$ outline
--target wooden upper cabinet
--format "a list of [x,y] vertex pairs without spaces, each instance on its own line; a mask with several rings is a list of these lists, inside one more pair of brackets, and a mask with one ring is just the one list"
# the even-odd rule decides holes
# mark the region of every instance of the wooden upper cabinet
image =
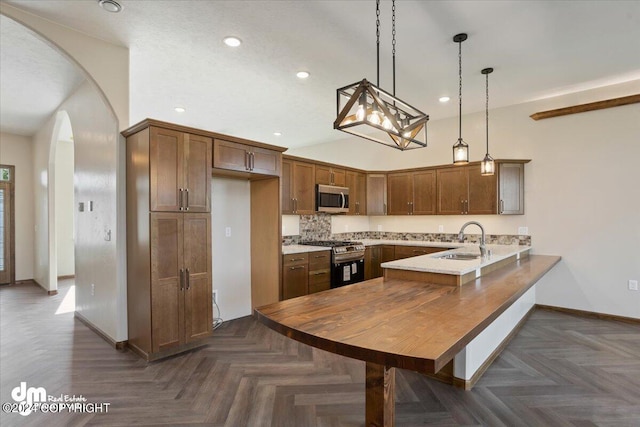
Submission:
[[315,168],[316,184],[327,185],[342,186],[342,187],[346,186],[346,173],[345,169],[335,168],[329,166],[321,165],[316,165]]
[[494,214],[498,213],[497,206],[497,178],[496,174],[488,176],[482,176],[480,165],[466,166],[468,177],[468,193],[466,214]]
[[524,163],[498,163],[499,199],[499,206],[498,213],[505,215],[509,215],[524,214]]
[[210,191],[211,171],[210,164],[212,139],[209,138],[151,126],[149,143],[150,159],[150,211],[157,211],[174,212],[179,211],[210,212]]
[[384,174],[367,174],[367,193],[366,191],[367,211],[368,215],[387,215],[387,176]]
[[413,206],[412,214],[417,215],[431,215],[436,214],[436,173],[433,169],[426,171],[418,171],[412,173],[413,185]]
[[457,215],[465,213],[468,199],[468,176],[467,169],[463,166],[454,166],[454,167],[437,170],[437,213],[444,215]]
[[387,185],[388,215],[407,215],[411,213],[411,203],[413,200],[413,182],[411,173],[407,172],[401,173],[391,173],[387,175]]
[[281,156],[280,152],[259,147],[234,142],[216,138],[214,141],[213,162],[213,167],[217,169],[222,169],[243,172],[247,172],[264,175],[271,175],[276,176],[280,175],[281,163]]
[[366,175],[363,173],[352,171],[346,171],[346,185],[349,189],[349,215],[367,215],[366,196]]
[[282,214],[311,214],[315,213],[315,171],[314,164],[284,159],[282,163],[281,198]]

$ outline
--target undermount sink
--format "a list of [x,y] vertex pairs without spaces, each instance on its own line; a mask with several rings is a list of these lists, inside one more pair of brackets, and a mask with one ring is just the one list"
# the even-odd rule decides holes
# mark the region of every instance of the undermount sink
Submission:
[[463,253],[451,253],[449,254],[443,255],[436,258],[444,259],[457,260],[474,260],[479,258],[480,256],[479,255]]

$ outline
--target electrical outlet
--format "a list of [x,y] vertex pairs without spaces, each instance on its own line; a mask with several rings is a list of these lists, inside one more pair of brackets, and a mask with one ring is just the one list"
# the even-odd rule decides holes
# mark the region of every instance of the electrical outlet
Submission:
[[218,292],[217,290],[213,290],[212,292],[213,302],[217,304],[218,302]]
[[631,291],[638,291],[639,289],[637,280],[629,280],[628,283],[628,289]]
[[524,226],[520,226],[522,227],[518,227],[518,234],[521,235],[528,235],[528,227]]
[[442,233],[443,231],[444,233],[444,227],[443,225],[439,225],[438,228],[438,232]]
[[349,226],[350,225],[346,224],[344,226],[344,231],[347,232],[349,231]]
[[377,225],[377,231],[382,231],[382,225]]
[[94,296],[95,294],[95,284],[92,283],[91,286],[91,296]]
[[231,237],[231,227],[225,227],[225,236],[227,237]]

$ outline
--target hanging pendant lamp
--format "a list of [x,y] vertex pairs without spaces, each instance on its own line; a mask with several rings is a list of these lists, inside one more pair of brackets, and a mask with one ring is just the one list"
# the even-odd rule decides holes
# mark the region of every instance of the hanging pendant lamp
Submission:
[[489,74],[493,72],[493,68],[485,68],[480,72],[486,76],[486,154],[481,164],[481,175],[486,176],[494,175],[495,171],[495,162],[493,158],[489,155],[489,91],[488,80]]
[[337,117],[334,123],[334,128],[378,143],[404,151],[427,146],[426,126],[429,116],[395,96],[395,0],[392,3],[392,46],[393,68],[393,94],[389,93],[380,88],[380,38],[379,34],[380,22],[380,0],[376,1],[377,85],[373,84],[366,79],[341,88],[337,89]]
[[464,33],[454,35],[453,41],[459,44],[459,117],[459,137],[457,141],[453,146],[453,164],[466,164],[469,160],[469,147],[462,138],[462,64],[461,45],[463,41],[467,40],[468,35]]

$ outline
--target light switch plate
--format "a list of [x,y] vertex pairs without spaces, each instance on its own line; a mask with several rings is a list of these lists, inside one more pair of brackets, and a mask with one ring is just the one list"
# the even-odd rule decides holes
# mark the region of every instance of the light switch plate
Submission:
[[225,236],[227,237],[231,237],[231,227],[225,227]]
[[639,290],[638,285],[638,281],[636,280],[629,280],[628,283],[628,289],[632,291],[637,291]]
[[524,226],[520,226],[522,227],[518,227],[518,234],[521,235],[528,235],[528,227]]
[[443,231],[444,233],[444,227],[443,225],[439,225],[438,228],[438,232],[442,233]]

